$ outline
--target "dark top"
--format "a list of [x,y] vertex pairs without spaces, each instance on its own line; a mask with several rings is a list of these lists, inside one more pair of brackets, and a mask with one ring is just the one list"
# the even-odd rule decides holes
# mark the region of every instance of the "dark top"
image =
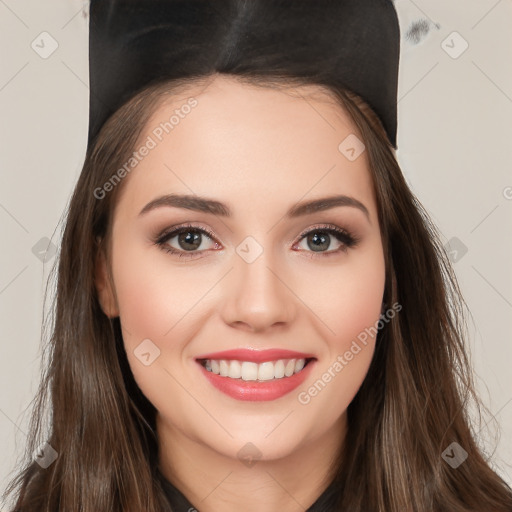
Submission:
[[[189,502],[187,498],[170,482],[159,472],[162,485],[170,504],[174,512],[200,512],[200,510]],[[334,510],[333,504],[334,500],[334,494],[335,486],[333,481],[319,497],[310,508],[309,508],[304,512],[330,512]]]

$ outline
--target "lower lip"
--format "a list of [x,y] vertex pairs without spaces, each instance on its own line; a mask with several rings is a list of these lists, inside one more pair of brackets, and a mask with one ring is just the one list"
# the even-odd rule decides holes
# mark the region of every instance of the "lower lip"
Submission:
[[316,360],[311,360],[301,371],[291,376],[267,381],[245,381],[241,379],[234,379],[227,377],[223,377],[207,370],[198,362],[201,370],[210,383],[219,390],[229,396],[235,399],[245,401],[268,401],[277,399],[289,393],[301,385],[311,372],[311,369]]

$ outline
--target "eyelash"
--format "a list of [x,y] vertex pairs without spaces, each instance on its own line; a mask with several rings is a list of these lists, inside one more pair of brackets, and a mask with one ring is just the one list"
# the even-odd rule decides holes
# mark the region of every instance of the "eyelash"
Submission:
[[[346,230],[333,225],[319,225],[302,232],[297,243],[299,243],[311,233],[320,232],[334,235],[336,239],[342,243],[341,247],[337,249],[323,252],[305,251],[313,253],[309,257],[313,259],[319,257],[329,257],[342,251],[346,253],[348,249],[356,247],[361,240]],[[193,258],[195,254],[203,251],[192,251],[188,252],[176,249],[167,245],[168,241],[181,233],[192,232],[206,234],[210,239],[215,240],[215,236],[212,231],[204,227],[198,227],[190,224],[186,224],[175,228],[170,231],[159,234],[152,242],[167,253],[176,255],[180,258]]]

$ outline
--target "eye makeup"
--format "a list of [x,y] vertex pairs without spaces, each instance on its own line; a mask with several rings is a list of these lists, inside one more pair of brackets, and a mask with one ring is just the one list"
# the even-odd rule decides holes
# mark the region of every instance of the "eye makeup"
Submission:
[[[293,248],[297,247],[299,243],[305,240],[323,243],[327,240],[329,246],[332,236],[341,244],[338,249],[326,251],[310,251],[304,250],[300,252],[311,252],[312,255],[306,257],[315,258],[330,257],[341,252],[346,253],[359,244],[360,239],[349,231],[332,224],[320,224],[309,228],[304,231],[298,236],[298,240],[293,244]],[[209,250],[192,250],[180,249],[170,246],[168,242],[174,238],[183,234],[188,235],[193,235],[192,240],[184,243],[194,244],[199,240],[201,245],[204,236],[213,241],[216,251],[221,246],[212,231],[204,226],[200,226],[187,223],[187,224],[176,226],[170,229],[166,229],[155,236],[152,242],[164,251],[179,258],[194,258],[199,254],[211,251]]]

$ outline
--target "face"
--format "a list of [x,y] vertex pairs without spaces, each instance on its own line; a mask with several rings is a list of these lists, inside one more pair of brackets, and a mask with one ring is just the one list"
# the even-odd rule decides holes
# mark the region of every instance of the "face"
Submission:
[[[244,85],[227,78],[216,78],[207,88],[194,87],[161,103],[144,130],[138,146],[140,160],[125,178],[113,219],[111,266],[114,288],[105,284],[105,260],[98,262],[97,286],[106,315],[120,316],[127,355],[136,382],[158,411],[158,430],[195,442],[204,449],[235,459],[246,443],[252,443],[265,461],[289,456],[323,439],[341,437],[347,408],[363,382],[373,354],[375,340],[366,330],[375,325],[381,312],[385,280],[384,258],[373,188],[365,151],[358,155],[360,138],[348,115],[321,90],[311,86],[299,88],[300,94]],[[305,207],[306,203],[335,197],[339,200]],[[174,202],[162,197],[174,195]]]

